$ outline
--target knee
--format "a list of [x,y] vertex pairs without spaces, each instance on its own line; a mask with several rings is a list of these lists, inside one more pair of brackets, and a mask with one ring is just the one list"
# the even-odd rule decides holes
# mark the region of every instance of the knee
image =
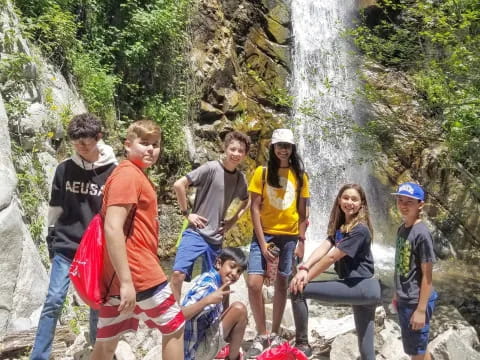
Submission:
[[247,307],[242,303],[237,301],[231,304],[230,307],[239,323],[241,322],[246,324],[247,320],[247,313],[248,315]]
[[234,311],[235,309],[235,312],[241,315],[246,315],[247,313],[247,309],[246,305],[240,302],[237,301],[233,303],[232,302],[231,306]]
[[249,276],[247,281],[247,285],[249,292],[256,293],[261,293],[263,285],[263,277],[259,276],[253,276],[255,277]]
[[97,341],[94,346],[94,348],[90,360],[103,359],[112,359],[116,349],[117,345],[117,341]]

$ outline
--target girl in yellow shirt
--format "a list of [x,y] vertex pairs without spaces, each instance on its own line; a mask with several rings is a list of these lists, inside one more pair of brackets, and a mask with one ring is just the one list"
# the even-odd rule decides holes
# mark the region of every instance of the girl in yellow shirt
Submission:
[[[251,196],[251,214],[254,227],[254,236],[251,244],[248,268],[248,290],[250,304],[258,333],[246,357],[255,357],[263,352],[268,345],[275,346],[284,341],[278,334],[287,298],[288,278],[292,271],[292,264],[294,251],[298,257],[303,257],[305,234],[307,219],[307,204],[309,196],[308,178],[305,173],[303,162],[297,152],[292,131],[288,129],[278,129],[273,132],[269,153],[269,159],[266,168],[261,166],[256,169],[248,188]],[[269,244],[274,244],[280,250],[277,275],[274,281],[274,289],[272,331],[269,337],[266,328],[265,308],[262,294],[262,290],[267,263],[275,261],[275,255],[268,250]]]

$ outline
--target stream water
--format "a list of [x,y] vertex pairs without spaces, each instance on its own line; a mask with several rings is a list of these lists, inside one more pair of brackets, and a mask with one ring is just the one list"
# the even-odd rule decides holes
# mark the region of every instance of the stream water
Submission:
[[[395,250],[393,246],[395,227],[389,223],[389,206],[393,206],[388,189],[382,189],[373,179],[368,163],[363,162],[358,139],[352,131],[352,124],[362,124],[365,120],[365,105],[360,99],[356,99],[357,90],[361,85],[357,75],[359,64],[353,48],[344,33],[345,29],[351,26],[358,11],[356,0],[291,0],[293,37],[293,72],[291,90],[294,97],[294,113],[292,126],[299,140],[298,146],[310,178],[311,201],[310,226],[307,232],[306,256],[324,239],[331,207],[338,190],[344,183],[360,183],[367,193],[370,214],[375,230],[373,251],[377,275],[384,285],[383,300],[387,302],[391,299],[394,256]],[[468,266],[457,261],[440,261],[435,265],[434,282],[440,293],[439,312],[444,308],[447,318],[453,307],[479,330],[480,314],[480,285],[478,279],[479,266]]]

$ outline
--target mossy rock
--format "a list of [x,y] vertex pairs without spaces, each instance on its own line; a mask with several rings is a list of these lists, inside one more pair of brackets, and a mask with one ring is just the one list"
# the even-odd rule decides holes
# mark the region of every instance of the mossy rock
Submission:
[[285,2],[276,0],[263,0],[262,3],[269,11],[267,15],[276,21],[281,24],[286,25],[290,23],[291,19],[290,7]]
[[[269,40],[263,29],[257,27],[252,29],[248,35],[248,39],[257,47],[276,62],[280,62],[280,63],[290,69],[291,65],[290,47],[285,45],[281,45],[273,42]],[[248,51],[247,54],[248,57]]]
[[290,29],[280,24],[280,23],[269,17],[267,17],[267,30],[269,34],[273,37],[278,44],[286,44],[289,39],[290,39],[291,35],[291,33]]

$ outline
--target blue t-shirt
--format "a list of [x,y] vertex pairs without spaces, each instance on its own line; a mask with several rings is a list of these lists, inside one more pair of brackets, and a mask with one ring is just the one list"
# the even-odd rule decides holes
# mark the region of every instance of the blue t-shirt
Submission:
[[374,264],[371,249],[371,235],[368,227],[363,224],[357,224],[349,233],[343,233],[338,229],[335,235],[335,238],[328,238],[333,245],[346,254],[346,255],[335,263],[335,271],[341,279],[366,278],[371,278],[374,274]]
[[[223,309],[223,303],[207,305],[204,309],[185,323],[184,342],[184,352],[185,360],[194,360],[198,346],[205,336],[207,329],[215,324],[220,322]],[[222,285],[222,281],[220,275],[215,269],[211,270],[200,275],[194,282],[192,287],[188,292],[183,300],[182,307],[188,306],[194,304],[215,291]]]

